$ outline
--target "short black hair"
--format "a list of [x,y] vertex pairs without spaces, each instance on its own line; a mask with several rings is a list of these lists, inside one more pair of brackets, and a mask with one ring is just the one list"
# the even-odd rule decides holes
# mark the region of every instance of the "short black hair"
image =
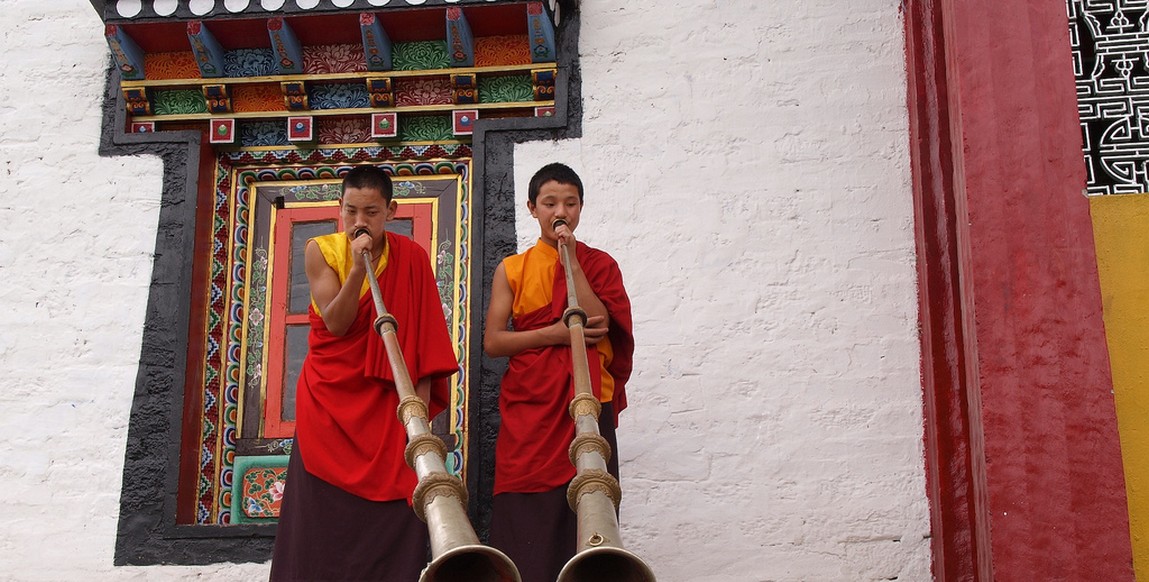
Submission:
[[577,188],[580,204],[583,203],[584,194],[581,179],[573,169],[561,163],[556,162],[544,166],[538,170],[530,180],[528,192],[528,199],[532,204],[536,203],[539,192],[542,186],[549,182],[554,181],[560,184],[572,185]]
[[391,202],[393,195],[393,187],[391,179],[383,169],[372,165],[361,165],[353,168],[344,177],[341,190],[341,197],[348,187],[362,189],[375,189],[381,192],[387,204]]

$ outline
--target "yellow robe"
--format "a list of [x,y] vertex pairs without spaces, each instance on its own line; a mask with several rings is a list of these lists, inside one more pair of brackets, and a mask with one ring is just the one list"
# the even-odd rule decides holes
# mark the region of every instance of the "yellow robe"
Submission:
[[[350,271],[353,260],[362,261],[361,257],[352,258],[350,241],[344,232],[337,232],[331,234],[314,237],[312,241],[316,243],[328,265],[337,273],[340,285],[344,283]],[[381,257],[375,267],[374,275],[377,279],[387,267],[390,247],[390,242],[385,237],[385,244]],[[365,276],[358,296],[362,297],[370,291],[370,284]],[[311,304],[317,314],[323,314],[313,298]]]

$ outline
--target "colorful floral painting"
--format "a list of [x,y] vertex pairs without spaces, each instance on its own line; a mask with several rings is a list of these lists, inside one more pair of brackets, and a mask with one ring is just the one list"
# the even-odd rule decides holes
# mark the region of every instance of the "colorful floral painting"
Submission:
[[242,503],[244,516],[248,518],[261,519],[278,518],[282,499],[285,480],[287,472],[286,467],[278,468],[254,468],[244,473],[243,478],[244,483]]
[[233,109],[235,113],[248,112],[277,111],[285,111],[286,107],[281,88],[275,84],[239,84],[231,86]]
[[206,102],[201,92],[193,89],[177,89],[173,90],[156,91],[153,98],[154,104],[154,111],[156,115],[174,115],[206,113],[207,109]]
[[305,74],[324,74],[362,72],[367,70],[364,50],[361,44],[307,46],[303,47],[303,66]]
[[371,134],[368,120],[363,118],[322,118],[317,120],[317,127],[320,144],[328,144],[337,145],[366,143],[371,141]]
[[201,74],[191,51],[185,52],[149,53],[145,55],[145,77],[150,80],[171,79],[192,79],[199,78]]
[[499,36],[481,37],[475,39],[475,66],[479,67],[492,66],[503,66],[528,64],[532,63],[529,39],[526,35],[512,35],[508,36]]
[[269,47],[268,49],[237,49],[225,52],[224,58],[225,76],[230,77],[253,77],[274,75],[278,73],[273,52]]
[[230,509],[222,522],[234,524],[273,521],[279,517],[287,474],[288,454],[265,456],[235,456],[234,474],[236,478],[229,490],[230,495],[226,496]]
[[432,78],[403,79],[395,81],[396,107],[431,105],[443,105],[452,103],[450,80],[445,77]]
[[394,43],[392,53],[394,70],[400,71],[407,70],[420,70],[443,69],[449,68],[450,64],[446,41],[423,41],[420,42]]
[[363,84],[339,83],[314,84],[309,89],[309,95],[311,108],[317,110],[363,108],[369,107],[369,97],[367,89]]

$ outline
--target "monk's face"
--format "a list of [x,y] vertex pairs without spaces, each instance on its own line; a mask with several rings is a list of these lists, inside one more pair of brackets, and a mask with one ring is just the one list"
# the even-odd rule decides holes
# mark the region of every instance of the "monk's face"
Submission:
[[566,221],[567,226],[572,233],[578,225],[582,207],[577,186],[551,181],[543,184],[540,188],[535,203],[528,202],[528,208],[539,223],[541,238],[553,244],[557,239],[554,227],[554,222],[559,219]]
[[344,192],[341,203],[341,216],[343,227],[349,238],[354,240],[356,232],[362,229],[366,229],[377,247],[382,245],[387,222],[393,218],[396,207],[395,201],[387,201],[380,190],[376,188],[363,188],[347,187]]

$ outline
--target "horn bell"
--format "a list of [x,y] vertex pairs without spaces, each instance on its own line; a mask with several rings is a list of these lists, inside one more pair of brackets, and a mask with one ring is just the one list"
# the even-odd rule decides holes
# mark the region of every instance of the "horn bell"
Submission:
[[634,554],[622,548],[606,546],[582,550],[566,564],[557,578],[557,582],[655,582],[654,573],[644,561]]
[[472,544],[453,548],[436,557],[423,571],[418,582],[521,582],[521,577],[515,565],[504,553],[492,547],[479,544]]

